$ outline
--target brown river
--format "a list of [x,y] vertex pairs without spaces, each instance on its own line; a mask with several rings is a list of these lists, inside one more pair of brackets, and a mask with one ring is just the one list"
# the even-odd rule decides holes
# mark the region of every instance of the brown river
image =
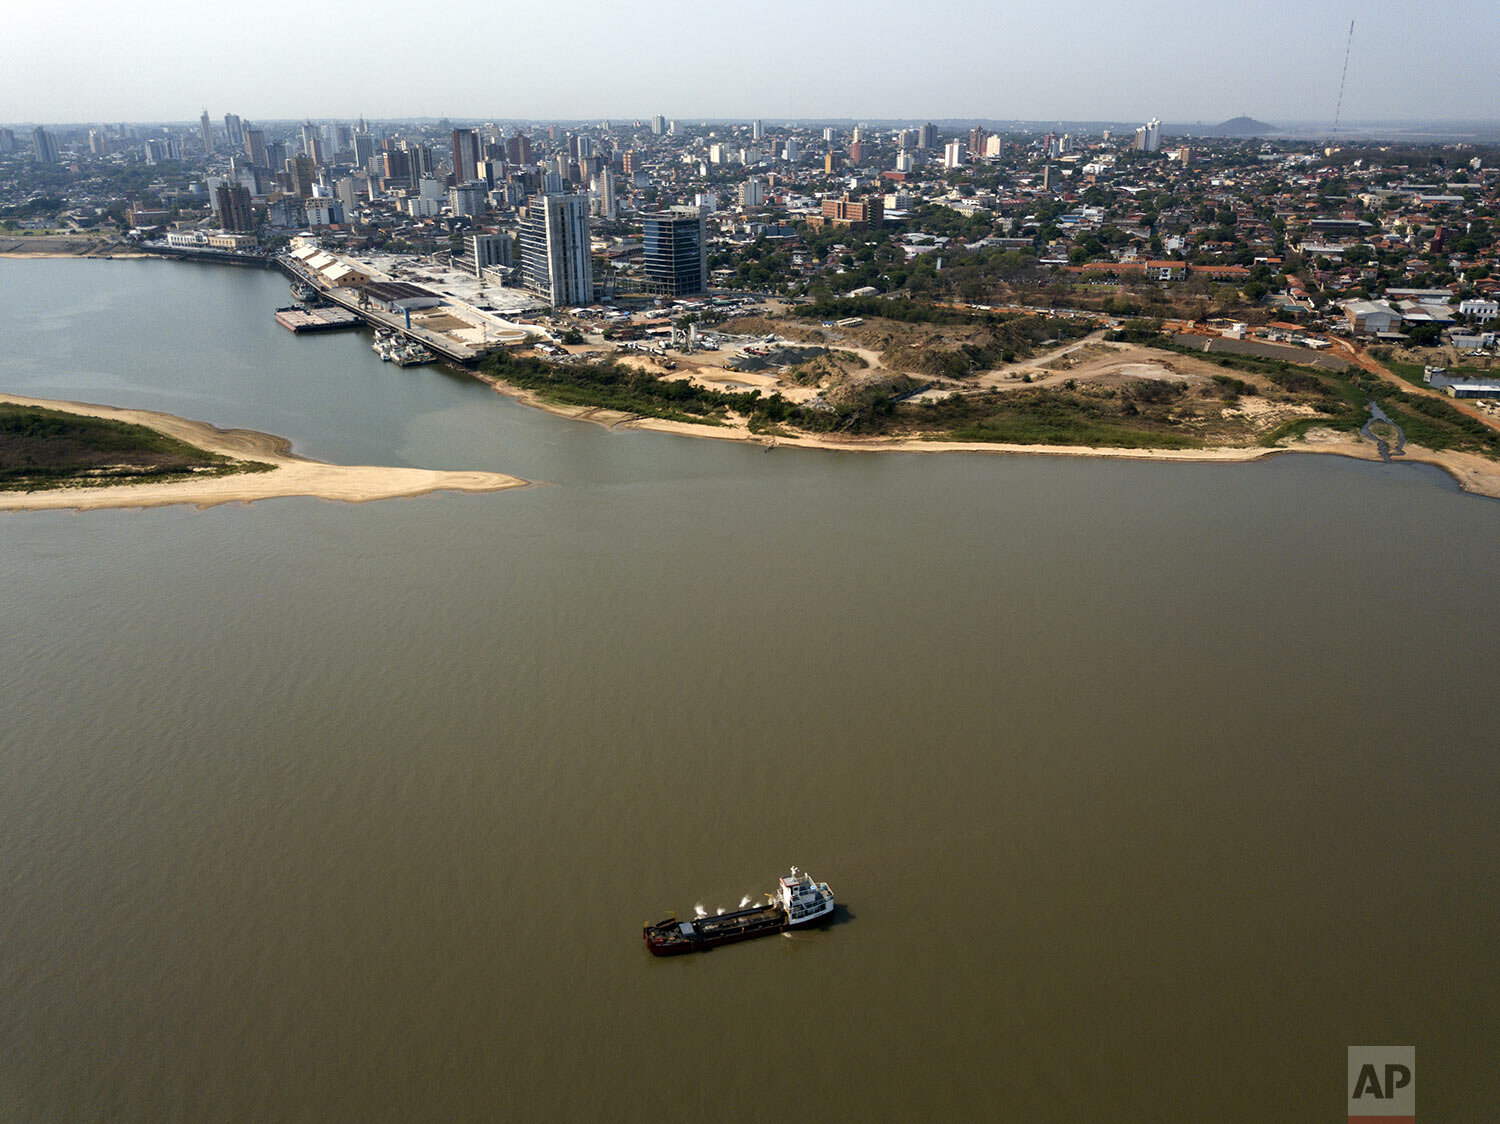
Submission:
[[[287,286],[275,273],[155,262],[0,261],[7,312],[0,389],[153,410],[287,436],[299,454],[342,462],[510,472],[540,482],[527,490],[346,505],[298,498],[211,509],[0,514],[0,1113],[12,1122],[785,1120],[1302,1121],[1341,1119],[1348,1045],[1415,1045],[1423,1119],[1487,1120],[1499,1102],[1500,790],[1500,503],[1464,495],[1435,469],[1307,456],[1223,467],[988,456],[887,456],[762,449],[573,423],[520,406],[457,373],[382,365],[362,334],[295,338],[272,321]],[[793,863],[831,884],[841,904],[833,925],[667,960],[642,948],[641,923],[762,893]]]

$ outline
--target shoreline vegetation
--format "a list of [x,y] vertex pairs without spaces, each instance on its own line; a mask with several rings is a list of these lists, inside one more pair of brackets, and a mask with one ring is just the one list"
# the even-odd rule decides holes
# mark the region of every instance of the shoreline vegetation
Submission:
[[222,428],[164,413],[0,393],[0,511],[155,507],[189,503],[201,509],[220,504],[295,496],[354,502],[410,497],[438,491],[490,492],[525,486],[529,481],[498,473],[328,464],[294,455],[286,439],[251,430]]
[[[1211,463],[1250,462],[1293,451],[1382,461],[1380,447],[1359,434],[1375,401],[1406,431],[1406,446],[1394,460],[1428,464],[1446,471],[1464,491],[1500,499],[1500,436],[1437,397],[1402,393],[1360,366],[1338,373],[1279,361],[1203,355],[1174,345],[1153,326],[1137,326],[1138,338],[1116,333],[1124,347],[1078,341],[1059,349],[1063,358],[1097,346],[1098,379],[1091,379],[1088,361],[1020,359],[1010,365],[1028,372],[1004,385],[998,380],[927,379],[894,371],[865,371],[824,397],[835,405],[816,408],[782,395],[779,380],[770,394],[718,379],[664,377],[654,371],[611,359],[559,363],[509,352],[491,356],[475,374],[494,389],[547,412],[616,429],[638,429],[762,445],[853,452],[980,452]],[[1073,341],[1099,339],[1076,329],[1068,334]]]
[[[756,444],[766,448],[802,448],[826,451],[862,453],[967,453],[1098,458],[1186,464],[1227,464],[1256,462],[1291,453],[1334,455],[1379,463],[1382,459],[1376,446],[1356,434],[1315,426],[1277,446],[1178,449],[1032,444],[902,438],[861,438],[793,433],[757,434],[742,425],[721,425],[676,421],[597,406],[571,405],[552,400],[541,393],[491,375],[479,376],[493,389],[524,404],[567,419],[585,421],[613,430],[640,430],[695,438]],[[1408,442],[1399,461],[1425,464],[1445,471],[1463,491],[1500,500],[1500,464],[1476,454],[1424,449]]]

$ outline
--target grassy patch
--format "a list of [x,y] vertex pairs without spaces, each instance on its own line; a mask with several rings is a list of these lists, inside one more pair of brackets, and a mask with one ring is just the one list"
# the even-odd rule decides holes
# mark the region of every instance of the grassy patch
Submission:
[[[1179,405],[1180,390],[1166,384],[1153,384],[1145,390],[1147,397],[1122,396],[1110,398],[1058,389],[1038,389],[953,397],[900,409],[892,419],[893,428],[906,427],[951,440],[1006,443],[1178,449],[1200,447],[1204,442],[1183,427],[1172,411]],[[1160,400],[1148,400],[1159,392]]]
[[1415,395],[1393,396],[1381,401],[1382,408],[1391,419],[1402,428],[1408,442],[1434,450],[1452,449],[1457,451],[1474,452],[1500,460],[1500,434],[1477,420],[1461,412],[1445,400]]

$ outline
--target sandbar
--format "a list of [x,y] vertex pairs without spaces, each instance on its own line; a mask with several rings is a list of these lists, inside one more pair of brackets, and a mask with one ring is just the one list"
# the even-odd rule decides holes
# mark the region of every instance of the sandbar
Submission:
[[220,504],[299,496],[358,503],[384,499],[412,497],[439,491],[490,492],[526,486],[529,481],[510,475],[478,471],[447,471],[396,467],[335,465],[296,456],[285,439],[253,430],[226,429],[156,411],[129,409],[0,393],[0,402],[40,407],[146,426],[210,452],[241,460],[272,464],[272,471],[151,483],[131,483],[64,487],[28,492],[0,492],[0,511],[65,509],[140,508],[184,504],[205,508]]

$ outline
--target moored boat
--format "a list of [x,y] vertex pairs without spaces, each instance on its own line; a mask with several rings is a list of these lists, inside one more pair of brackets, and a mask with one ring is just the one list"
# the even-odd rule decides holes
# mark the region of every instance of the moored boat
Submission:
[[674,915],[643,927],[643,940],[653,955],[664,956],[704,950],[721,945],[778,933],[828,917],[835,910],[833,893],[826,882],[814,882],[810,876],[792,866],[790,875],[781,877],[777,888],[765,903],[711,916],[701,915],[689,921],[679,921]]
[[401,367],[405,367],[430,363],[436,360],[435,354],[424,346],[414,341],[408,341],[398,346],[393,355],[394,362]]

